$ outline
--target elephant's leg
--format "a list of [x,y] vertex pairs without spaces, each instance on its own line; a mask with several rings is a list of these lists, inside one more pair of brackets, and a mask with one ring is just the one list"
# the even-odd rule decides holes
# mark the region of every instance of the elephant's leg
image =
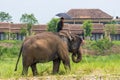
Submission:
[[35,63],[31,65],[32,73],[33,71],[33,76],[39,75],[38,74],[36,66],[36,63]]
[[60,61],[62,60],[58,59],[54,59],[56,60],[53,60],[53,74],[60,72],[59,71]]
[[71,69],[70,64],[70,60],[66,58],[67,59],[63,59],[62,61],[64,65],[65,70],[68,72],[68,70],[70,70]]
[[66,45],[63,45],[65,46],[61,46],[65,49],[58,48],[61,50],[57,51],[60,53],[58,53],[60,57],[60,58],[62,61],[66,70],[70,70],[70,62],[69,53],[66,47]]
[[27,75],[28,73],[28,69],[31,63],[29,61],[27,57],[23,57],[23,61],[22,65],[23,63],[23,68],[22,75]]
[[28,73],[28,66],[24,65],[23,64],[23,68],[22,75],[27,75]]

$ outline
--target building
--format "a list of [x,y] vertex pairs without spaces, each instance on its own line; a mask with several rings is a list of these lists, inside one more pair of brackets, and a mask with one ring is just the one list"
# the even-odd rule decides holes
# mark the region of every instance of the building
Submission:
[[90,20],[94,23],[101,23],[105,24],[112,21],[113,19],[113,17],[105,12],[99,9],[71,9],[66,13],[72,17],[72,19],[70,20],[65,20],[65,23],[76,24],[81,24],[86,20]]
[[[97,40],[101,38],[103,38],[104,34],[104,26],[105,25],[101,24],[94,23],[92,29],[93,27],[91,39],[93,40]],[[77,34],[82,37],[84,36],[84,30],[82,26],[84,25],[80,24],[65,24],[63,30],[70,30],[71,32],[72,33]]]
[[[9,39],[7,38],[11,39],[10,38],[18,40],[23,40],[23,39],[25,35],[21,34],[21,30],[22,28],[26,29],[26,25],[24,24],[20,24],[6,23],[0,23],[0,40]],[[32,28],[32,30],[33,34],[34,34],[46,31],[47,29],[47,25],[34,25]],[[8,34],[9,35],[13,36],[9,38]]]
[[[71,28],[70,29],[71,31],[80,35],[83,35],[84,33],[83,31],[81,32],[83,22],[86,20],[91,20],[93,24],[93,29],[91,39],[93,40],[97,40],[101,38],[103,38],[104,34],[105,36],[105,31],[104,29],[105,25],[109,23],[113,22],[117,23],[115,25],[116,28],[117,26],[116,34],[110,34],[111,39],[114,40],[120,40],[120,32],[119,28],[120,24],[119,26],[120,22],[120,18],[118,17],[115,18],[117,19],[113,19],[113,17],[105,12],[99,9],[71,9],[66,13],[72,17],[72,19],[65,19],[65,23],[71,24]],[[78,27],[79,24],[79,29]]]
[[[66,19],[64,20],[65,24],[63,30],[69,30],[73,33],[77,34],[81,36],[84,36],[84,31],[82,27],[84,25],[82,25],[85,20],[91,20],[93,24],[93,27],[91,39],[93,40],[97,40],[103,38],[104,34],[105,36],[105,32],[104,28],[107,23],[109,23],[114,20],[116,22],[118,22],[114,25],[117,27],[116,34],[110,34],[111,39],[114,40],[120,40],[120,18],[118,17],[115,19],[113,19],[113,17],[105,12],[99,9],[71,9],[66,13],[72,17],[72,19]],[[23,40],[25,35],[21,34],[21,29],[26,29],[26,25],[25,24],[21,24],[5,23],[0,23],[0,40],[8,39],[10,37],[7,35],[11,35],[11,34],[8,33],[12,33],[12,35],[12,39]],[[35,34],[43,32],[47,30],[47,25],[35,25],[32,27],[32,31],[34,35]]]

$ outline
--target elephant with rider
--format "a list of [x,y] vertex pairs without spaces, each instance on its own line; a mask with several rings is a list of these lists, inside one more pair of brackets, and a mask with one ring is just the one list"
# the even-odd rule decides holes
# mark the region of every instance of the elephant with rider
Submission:
[[60,62],[62,61],[64,66],[66,70],[69,70],[70,68],[70,63],[69,52],[73,53],[72,54],[72,58],[73,62],[78,63],[82,59],[82,55],[81,51],[80,46],[83,40],[77,35],[66,32],[52,33],[54,32],[42,32],[44,33],[37,34],[29,37],[25,39],[23,43],[22,44],[19,54],[15,69],[15,71],[17,70],[17,66],[21,55],[22,55],[22,59],[23,69],[22,73],[23,75],[27,75],[28,71],[28,68],[31,67],[33,74],[33,75],[37,75],[38,73],[36,65],[38,63],[42,63],[46,62],[53,61],[53,73],[57,73],[59,72]]

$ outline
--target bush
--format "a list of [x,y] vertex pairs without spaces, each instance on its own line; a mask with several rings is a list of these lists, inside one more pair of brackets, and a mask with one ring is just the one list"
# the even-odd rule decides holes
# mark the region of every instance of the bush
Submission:
[[0,58],[2,56],[13,57],[11,56],[16,56],[19,52],[19,47],[15,46],[11,47],[6,47],[0,46]]
[[0,56],[2,56],[3,48],[4,47],[0,46]]
[[105,49],[106,50],[110,49],[113,45],[113,43],[107,39],[101,39],[99,40],[98,40],[94,43],[92,44],[93,48],[99,51],[101,52],[99,53],[105,53]]

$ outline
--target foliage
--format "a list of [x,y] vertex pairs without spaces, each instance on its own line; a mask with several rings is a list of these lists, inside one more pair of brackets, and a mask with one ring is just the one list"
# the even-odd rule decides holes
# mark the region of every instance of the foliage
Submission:
[[117,32],[116,33],[117,27],[114,25],[116,24],[106,24],[104,28],[105,32],[105,37],[109,38],[110,42],[111,40],[110,34],[116,34]]
[[47,27],[48,31],[56,32],[57,24],[59,19],[57,18],[52,18],[52,19],[48,24],[48,29]]
[[21,44],[22,41],[16,40],[0,40],[0,43],[5,43],[10,44],[8,43],[15,44]]
[[[120,58],[119,60],[120,54],[110,54],[112,55],[101,56],[97,56],[83,55],[82,61],[81,62],[76,64],[71,61],[71,71],[67,74],[65,71],[63,64],[60,67],[59,73],[56,75],[54,75],[54,80],[55,78],[55,77],[66,76],[66,77],[70,75],[74,77],[75,80],[78,76],[82,77],[86,75],[88,76],[90,75],[94,76],[94,75],[99,77],[100,75],[104,76],[110,74],[108,75],[112,75],[112,74],[117,76],[118,74],[119,76],[120,67],[119,69],[120,62]],[[23,77],[21,74],[22,70],[22,66],[21,61],[22,61],[21,59],[18,66],[18,70],[16,72],[12,71],[14,70],[17,58],[18,57],[7,57],[5,58],[5,57],[1,59],[3,60],[0,60],[0,78],[5,79],[17,79],[22,78],[23,80],[23,78],[27,79],[27,77]],[[51,78],[53,75],[51,75],[52,67],[52,62],[48,62],[50,63],[41,63],[37,65],[38,71],[39,73],[38,78],[41,79],[43,77],[45,77],[49,75]],[[33,77],[32,74],[30,67],[29,70],[28,76],[32,78]],[[59,77],[58,80],[61,80]],[[48,77],[47,78],[48,80]]]
[[[102,76],[107,77],[113,76],[112,77],[116,75],[117,76],[119,75],[120,67],[119,69],[120,61],[120,54],[112,54],[101,56],[100,54],[99,56],[95,55],[87,55],[83,54],[82,59],[82,61],[81,62],[76,64],[72,62],[72,59],[71,62],[71,71],[68,73],[66,73],[64,68],[63,64],[60,65],[60,69],[58,74],[54,76],[54,80],[56,76],[58,80],[61,80],[60,76],[70,77],[69,76],[69,75],[73,76],[76,80],[81,78],[82,77],[87,76],[85,75],[89,76],[94,77],[92,76],[100,77],[100,75],[102,75],[101,77],[102,79]],[[16,79],[16,80],[20,78],[21,79],[25,79],[30,78],[28,79],[32,78],[33,80],[32,72],[30,68],[29,67],[29,71],[28,76],[30,77],[25,77],[21,75],[22,71],[22,59],[20,59],[20,61],[18,65],[18,70],[15,72],[13,71],[15,67],[16,62],[18,57],[19,49],[20,51],[20,45],[23,43],[20,41],[10,40],[6,40],[4,41],[0,41],[0,43],[11,43],[14,45],[12,46],[5,47],[1,46],[0,49],[1,53],[2,51],[2,55],[0,55],[0,79]],[[51,75],[52,70],[52,66],[53,66],[52,62],[47,62],[49,63],[43,63],[37,64],[37,68],[39,73],[38,78],[41,79],[44,77],[45,80],[45,77],[49,75],[51,77],[54,75]],[[109,74],[111,76],[105,76]],[[96,41],[97,42],[92,42],[94,43],[98,42]],[[49,79],[48,76],[47,79]],[[34,78],[35,79],[38,77]],[[106,41],[107,43],[107,40]]]
[[114,24],[118,23],[114,20],[111,20],[113,21],[106,23],[109,24]]
[[107,39],[105,37],[104,39],[100,39],[98,40],[93,44],[92,45],[94,48],[95,49],[100,51],[100,53],[106,53],[104,51],[111,48],[113,45],[114,44]]
[[4,32],[5,34],[5,39],[6,39],[10,40],[11,34],[11,32]]
[[0,58],[2,56],[3,48],[4,47],[0,46]]
[[92,29],[92,25],[93,25],[90,20],[85,20],[87,21],[84,21],[83,25],[84,31],[84,35],[85,37],[90,36],[91,36]]
[[[0,56],[4,56],[8,57],[12,56],[10,57],[15,56],[19,53],[19,51],[21,42],[20,41],[16,41],[15,43],[15,41],[13,42],[9,41],[11,42],[7,41],[9,42],[5,41],[6,45],[7,44],[9,45],[0,46]],[[5,43],[3,41],[0,42]]]
[[117,32],[115,32],[117,28],[116,26],[115,28],[115,24],[106,24],[104,30],[105,28],[105,31],[109,34],[115,34]]
[[27,31],[23,26],[20,31],[20,34],[25,35],[27,35]]
[[0,56],[5,57],[12,57],[17,56],[17,55],[19,52],[19,48],[15,46],[14,46],[10,48],[4,47],[0,47],[1,51],[0,49]]
[[23,14],[21,18],[20,17],[20,21],[26,24],[27,24],[28,35],[29,34],[30,36],[32,34],[32,30],[31,30],[33,25],[38,23],[38,21],[33,14],[25,14],[27,13]]
[[0,22],[7,22],[12,20],[12,16],[8,13],[4,12],[0,12]]
[[17,34],[13,33],[11,33],[11,38],[12,40],[16,40],[17,36]]
[[115,45],[120,45],[120,41],[113,41],[111,42]]

